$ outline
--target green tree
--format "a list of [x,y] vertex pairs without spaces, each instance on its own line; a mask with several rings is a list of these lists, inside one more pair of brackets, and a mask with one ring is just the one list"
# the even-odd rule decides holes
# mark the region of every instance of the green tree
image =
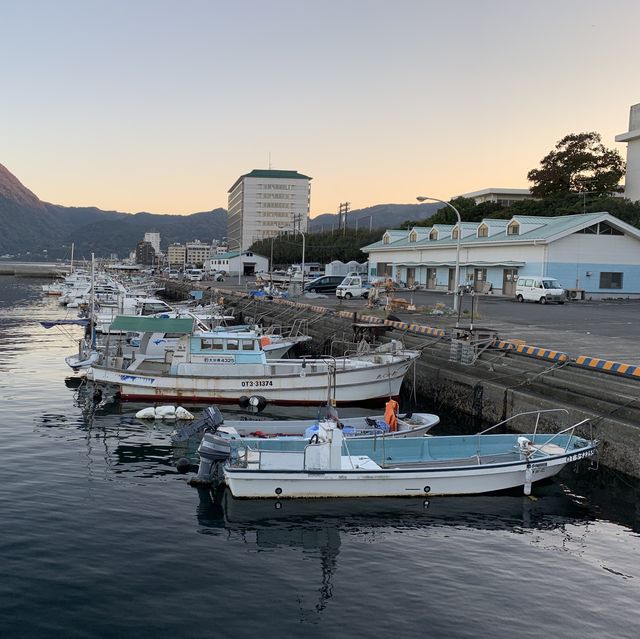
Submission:
[[603,194],[620,191],[619,183],[624,174],[625,164],[617,150],[608,149],[602,144],[600,135],[595,131],[576,134],[570,134],[561,139],[552,151],[541,160],[539,168],[530,170],[527,175],[528,180],[532,182],[531,193],[537,197],[546,197],[566,193],[581,193],[585,192]]

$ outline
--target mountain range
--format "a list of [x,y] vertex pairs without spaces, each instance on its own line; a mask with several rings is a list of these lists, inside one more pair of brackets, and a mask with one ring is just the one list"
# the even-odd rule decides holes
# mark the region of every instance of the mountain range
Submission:
[[[224,237],[227,232],[227,211],[222,208],[185,215],[166,215],[141,212],[133,214],[115,211],[104,211],[95,207],[69,207],[43,202],[0,163],[0,255],[32,259],[55,259],[69,256],[71,244],[75,244],[75,256],[89,258],[92,252],[98,257],[108,256],[114,253],[121,257],[128,255],[148,231],[160,232],[163,251],[170,243],[190,241],[196,239],[206,242]],[[365,228],[392,228],[407,220],[425,219],[434,213],[438,206],[431,204],[385,204],[348,212],[346,226]],[[324,214],[310,220],[309,232],[317,232],[338,226],[337,214]]]

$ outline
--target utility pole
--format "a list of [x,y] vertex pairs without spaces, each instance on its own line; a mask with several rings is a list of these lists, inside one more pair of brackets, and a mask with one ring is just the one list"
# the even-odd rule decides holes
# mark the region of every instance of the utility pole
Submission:
[[350,202],[342,202],[339,206],[339,229],[342,222],[343,235],[346,234],[347,220],[347,215],[349,211],[350,207]]

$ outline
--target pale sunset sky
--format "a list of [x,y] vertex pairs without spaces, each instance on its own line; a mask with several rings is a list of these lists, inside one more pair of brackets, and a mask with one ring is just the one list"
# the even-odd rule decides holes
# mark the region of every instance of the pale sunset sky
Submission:
[[186,214],[227,206],[227,190],[239,176],[257,168],[293,169],[312,177],[311,216],[334,211],[345,200],[355,209],[377,204],[414,202],[419,193],[443,199],[486,187],[527,188],[526,174],[567,133],[596,130],[606,146],[627,152],[613,137],[627,130],[630,105],[640,102],[640,2],[634,0],[153,0],[0,0],[0,162],[42,200],[68,206],[95,206],[107,210]]

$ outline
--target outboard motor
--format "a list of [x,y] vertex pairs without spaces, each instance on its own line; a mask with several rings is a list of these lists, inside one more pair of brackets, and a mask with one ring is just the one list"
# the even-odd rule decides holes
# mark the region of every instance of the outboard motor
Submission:
[[202,413],[198,419],[171,434],[171,438],[173,442],[180,442],[186,440],[193,435],[202,431],[210,431],[214,432],[224,423],[224,419],[219,409],[215,406],[208,406]]
[[198,485],[211,483],[213,481],[215,472],[218,464],[227,460],[231,455],[231,440],[240,439],[240,436],[234,427],[219,426],[215,431],[205,432],[197,451],[200,458],[198,472],[192,483]]

